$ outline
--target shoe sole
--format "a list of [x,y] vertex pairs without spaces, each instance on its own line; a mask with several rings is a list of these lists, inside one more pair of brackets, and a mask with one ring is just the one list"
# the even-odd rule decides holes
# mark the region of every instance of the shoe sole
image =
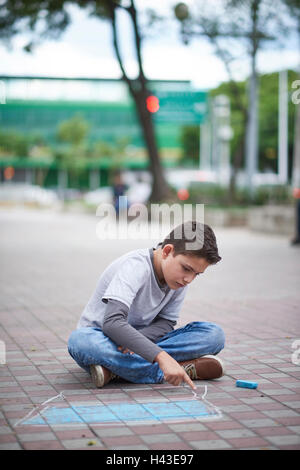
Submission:
[[99,365],[91,365],[90,367],[91,377],[93,382],[96,386],[98,388],[102,388],[104,385],[104,373],[102,367]]
[[216,379],[221,377],[225,374],[225,370],[224,363],[221,359],[213,355],[206,355],[198,359],[196,366],[198,380],[203,380]]

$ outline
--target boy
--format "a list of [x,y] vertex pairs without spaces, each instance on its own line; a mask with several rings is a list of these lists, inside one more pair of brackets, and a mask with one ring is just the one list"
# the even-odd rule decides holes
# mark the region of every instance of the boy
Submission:
[[160,383],[164,380],[173,385],[179,385],[184,381],[193,389],[197,389],[191,379],[212,379],[221,377],[224,373],[223,361],[214,356],[224,348],[224,334],[220,326],[207,322],[192,322],[182,328],[174,329],[189,284],[210,265],[220,261],[215,235],[209,226],[195,221],[189,221],[177,227],[155,248],[134,250],[120,257],[110,264],[101,275],[95,290],[84,310],[75,331],[71,334],[68,344],[69,353],[82,368],[89,372],[95,385],[100,388],[117,376],[134,383]]

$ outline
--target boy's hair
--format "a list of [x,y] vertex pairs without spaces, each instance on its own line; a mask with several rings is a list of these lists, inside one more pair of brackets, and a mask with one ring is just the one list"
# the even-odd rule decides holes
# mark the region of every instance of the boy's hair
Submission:
[[161,245],[161,248],[168,244],[172,244],[174,247],[174,256],[179,254],[190,255],[201,258],[205,258],[208,263],[215,264],[222,259],[219,255],[215,235],[212,229],[208,225],[195,221],[188,221],[176,227],[170,233],[164,240]]

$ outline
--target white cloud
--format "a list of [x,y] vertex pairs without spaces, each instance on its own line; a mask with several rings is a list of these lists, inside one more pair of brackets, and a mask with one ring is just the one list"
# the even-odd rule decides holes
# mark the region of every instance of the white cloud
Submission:
[[68,43],[62,42],[58,44],[51,42],[47,42],[38,47],[34,53],[30,54],[17,50],[12,53],[7,51],[1,46],[0,53],[2,58],[0,68],[0,73],[8,75],[32,75],[68,77],[99,77],[108,78],[120,76],[120,71],[116,60],[112,57],[102,57],[99,53],[99,57],[82,51]]

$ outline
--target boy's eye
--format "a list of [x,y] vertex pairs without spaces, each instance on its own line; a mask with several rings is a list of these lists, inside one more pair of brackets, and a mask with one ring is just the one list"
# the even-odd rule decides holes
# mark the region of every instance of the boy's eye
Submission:
[[[192,272],[190,269],[184,266],[183,267],[184,271],[191,272]],[[197,273],[196,276],[199,276],[199,273]]]

